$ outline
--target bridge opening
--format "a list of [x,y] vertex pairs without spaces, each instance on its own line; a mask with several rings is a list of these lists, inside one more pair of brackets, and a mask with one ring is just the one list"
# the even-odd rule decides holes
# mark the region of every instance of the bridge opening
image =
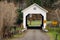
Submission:
[[28,14],[26,17],[26,25],[27,29],[42,29],[43,25],[43,19],[44,21],[43,15],[39,14]]

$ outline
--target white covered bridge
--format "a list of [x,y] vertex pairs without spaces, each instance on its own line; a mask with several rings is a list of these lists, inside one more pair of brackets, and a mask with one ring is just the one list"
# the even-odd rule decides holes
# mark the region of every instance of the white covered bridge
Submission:
[[43,21],[42,19],[43,24],[42,22],[43,25],[41,26],[43,30],[44,29],[46,28],[46,14],[48,11],[38,5],[38,4],[35,3],[25,9],[23,11],[22,9],[23,15],[23,25],[25,29],[27,29],[26,20],[26,16],[29,14],[41,14],[43,17]]

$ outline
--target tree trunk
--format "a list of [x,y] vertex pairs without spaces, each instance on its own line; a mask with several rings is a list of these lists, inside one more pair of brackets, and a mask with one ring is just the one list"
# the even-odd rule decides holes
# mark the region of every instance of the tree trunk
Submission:
[[60,19],[59,14],[59,10],[58,7],[55,11],[56,14],[58,19],[59,26],[60,28]]

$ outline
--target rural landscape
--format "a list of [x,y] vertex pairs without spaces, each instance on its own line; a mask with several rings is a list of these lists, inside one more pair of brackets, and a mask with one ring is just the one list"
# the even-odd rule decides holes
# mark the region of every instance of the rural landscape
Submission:
[[0,40],[60,40],[60,0],[0,0]]

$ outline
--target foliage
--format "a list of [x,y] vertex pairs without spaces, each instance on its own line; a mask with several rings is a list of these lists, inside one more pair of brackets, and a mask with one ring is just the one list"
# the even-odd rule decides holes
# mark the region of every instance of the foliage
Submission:
[[55,31],[53,28],[49,28],[49,30],[48,35],[49,35],[51,40],[55,40],[56,38],[56,33],[57,35],[57,39],[60,40],[60,28],[55,28]]
[[51,7],[53,6],[51,5],[55,3],[53,2],[57,2],[59,0],[8,0],[6,1],[10,2],[14,1],[12,2],[17,4],[20,3],[21,4],[26,3],[27,5],[28,6],[34,3],[36,3],[41,6],[44,7],[52,8]]
[[23,21],[23,14],[20,9],[17,9],[18,16],[17,17],[17,22],[16,22],[18,25],[22,23]]
[[30,4],[36,3],[40,5],[41,5],[41,0],[26,0],[27,6],[32,5]]
[[45,2],[47,7],[51,7],[54,2],[54,0],[48,0]]
[[50,35],[50,40],[55,40],[56,38],[56,33],[57,35],[57,39],[60,40],[60,27],[52,27],[54,26],[50,27],[48,26],[45,28],[47,28],[49,32],[48,33],[49,37]]
[[51,8],[53,3],[57,1],[58,0],[26,0],[27,6],[32,5],[30,4],[36,3],[41,6],[44,7],[46,7]]
[[54,32],[52,31],[59,33],[60,33],[60,27],[52,27],[54,26],[50,27],[48,26],[45,28],[49,30],[49,32]]

